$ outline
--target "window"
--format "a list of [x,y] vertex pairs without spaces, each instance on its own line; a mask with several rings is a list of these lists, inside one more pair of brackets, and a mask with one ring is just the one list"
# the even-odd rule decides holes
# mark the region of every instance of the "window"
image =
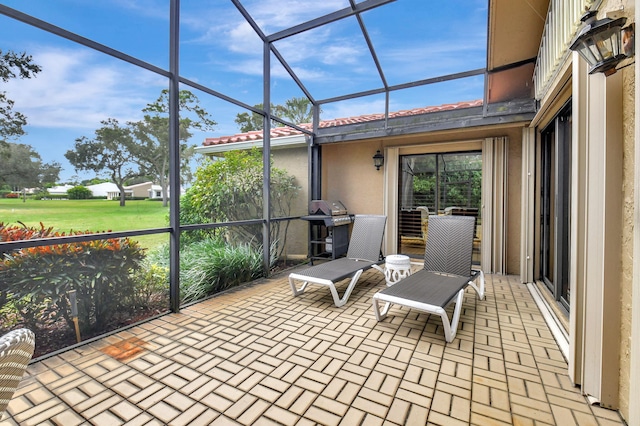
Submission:
[[[478,231],[480,224],[480,215],[482,176],[482,154],[478,151],[472,152],[438,153],[400,156],[398,199],[398,236],[399,252],[420,257],[423,255],[426,236],[428,229],[428,214],[439,214],[472,215],[476,217]],[[477,242],[474,252],[474,261],[479,263],[480,257],[479,231],[477,234]]]

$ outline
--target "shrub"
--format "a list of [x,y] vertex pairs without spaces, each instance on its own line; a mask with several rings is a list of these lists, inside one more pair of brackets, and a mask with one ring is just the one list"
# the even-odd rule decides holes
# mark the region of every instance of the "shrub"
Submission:
[[[26,324],[36,328],[38,321],[53,322],[64,317],[69,327],[73,327],[68,295],[69,290],[77,290],[78,315],[81,328],[85,330],[104,331],[113,315],[130,305],[135,295],[135,284],[130,275],[145,256],[138,243],[127,238],[117,238],[25,248],[4,253],[4,258],[0,265],[0,302],[13,302]],[[52,228],[45,228],[41,223],[40,228],[9,226],[0,223],[0,241],[11,241],[64,236],[64,233],[53,232]],[[90,232],[73,232],[72,235],[92,234]]]
[[[252,220],[263,216],[263,163],[262,152],[255,148],[248,151],[232,151],[225,153],[223,160],[209,161],[197,169],[194,183],[185,196],[181,198],[181,223],[202,223]],[[290,217],[293,200],[298,196],[300,189],[293,176],[289,175],[286,170],[273,167],[270,175],[272,217]],[[226,234],[230,241],[238,243],[253,241],[256,250],[262,240],[262,225],[230,227]],[[271,241],[280,241],[281,245],[273,246],[279,256],[286,246],[287,229],[290,221],[277,221],[272,223],[270,230]]]
[[[156,261],[156,256],[147,256],[133,273],[132,278],[134,282],[135,288],[131,302],[131,308],[136,309],[136,308],[161,310],[169,308],[169,281],[168,252],[167,257],[160,262]],[[159,249],[164,251],[164,248]]]
[[181,270],[180,274],[181,288],[181,298],[184,303],[191,302],[253,280],[263,276],[262,250],[256,249],[250,244],[229,245],[217,238],[210,238],[190,245],[181,251]]
[[88,199],[92,198],[93,195],[91,190],[84,186],[80,185],[72,188],[67,191],[68,198],[77,200],[80,199]]

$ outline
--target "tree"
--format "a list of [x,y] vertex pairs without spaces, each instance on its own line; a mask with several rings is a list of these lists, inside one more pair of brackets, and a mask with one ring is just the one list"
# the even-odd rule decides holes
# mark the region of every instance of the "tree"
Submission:
[[[299,98],[293,97],[285,102],[285,105],[271,105],[272,114],[285,119],[295,124],[310,123],[313,117],[311,101],[304,97]],[[264,119],[263,115],[253,112],[249,113],[245,112],[236,115],[235,121],[239,126],[241,132],[245,133],[251,131],[262,130],[264,127]],[[281,127],[284,125],[276,121],[272,121],[272,127]],[[263,104],[261,103],[254,106],[257,109],[263,109]]]
[[75,149],[66,152],[65,156],[77,170],[89,170],[98,173],[107,172],[120,191],[120,206],[125,206],[125,181],[141,174],[136,158],[133,153],[137,147],[130,128],[121,126],[116,119],[108,119],[101,122],[103,126],[95,131],[95,139],[89,139],[84,136],[75,140]]
[[[264,126],[264,116],[255,112],[248,113],[247,111],[242,113],[238,113],[234,121],[238,124],[239,128],[242,133],[250,132],[251,131],[262,130]],[[253,106],[257,109],[262,109],[263,105],[264,104],[260,103]],[[276,122],[272,124],[274,125],[280,124]]]
[[287,99],[284,106],[280,105],[275,105],[275,114],[280,117],[288,119],[291,122],[295,124],[308,123],[312,123],[313,116],[312,103],[305,97]]
[[37,187],[43,187],[58,180],[61,169],[60,164],[56,162],[48,163],[43,163],[39,154],[29,145],[6,142],[5,144],[0,146],[0,159],[2,166],[0,169],[0,183],[10,186],[12,190],[18,191],[24,188]]
[[[157,100],[142,110],[145,114],[142,121],[129,123],[138,142],[133,152],[136,160],[146,174],[155,177],[162,188],[163,206],[167,206],[168,200],[169,166],[169,104],[168,100],[169,94],[168,90],[163,90]],[[181,164],[182,176],[190,178],[189,161],[194,153],[194,146],[189,146],[186,142],[192,135],[191,130],[196,129],[204,131],[211,130],[217,124],[199,104],[198,98],[188,90],[180,90],[179,95],[179,106],[181,117],[179,121],[180,160]],[[193,119],[186,114],[190,112]]]
[[[263,214],[263,171],[262,154],[259,149],[255,148],[249,151],[232,151],[225,153],[223,160],[209,161],[197,169],[195,182],[181,202],[181,221],[186,218],[193,218],[197,220],[214,222],[239,221],[261,218]],[[290,217],[292,203],[301,188],[296,185],[295,178],[282,169],[271,168],[271,217]],[[237,226],[228,228],[228,236],[234,243],[243,243],[250,242],[255,245],[262,244],[262,226]],[[286,244],[288,221],[272,223],[270,230],[276,257],[279,257]],[[281,230],[283,223],[285,228]]]
[[[23,53],[19,54],[12,51],[8,51],[4,54],[0,48],[0,79],[6,83],[12,78],[31,78],[41,71],[41,68],[32,62],[32,57]],[[0,90],[0,146],[6,146],[7,142],[6,139],[20,136],[25,133],[23,128],[27,125],[26,117],[19,112],[13,111],[14,101],[6,97],[6,92]]]

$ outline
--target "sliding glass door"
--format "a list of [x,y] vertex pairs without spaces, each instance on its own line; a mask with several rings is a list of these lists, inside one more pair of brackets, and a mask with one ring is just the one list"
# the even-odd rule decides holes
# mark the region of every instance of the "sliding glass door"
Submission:
[[540,277],[556,300],[568,310],[570,290],[569,279],[569,236],[571,145],[571,110],[569,105],[541,132],[540,166],[540,252]]
[[481,221],[480,215],[482,176],[482,155],[480,151],[471,152],[437,153],[400,156],[398,199],[398,252],[419,257],[424,254],[424,244],[428,227],[428,216],[435,214],[471,215],[477,217],[477,238],[474,259],[479,263],[480,249],[479,232]]

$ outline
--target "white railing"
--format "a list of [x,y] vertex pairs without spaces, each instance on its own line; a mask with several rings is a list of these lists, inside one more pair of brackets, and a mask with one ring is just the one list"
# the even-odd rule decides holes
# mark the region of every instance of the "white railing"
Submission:
[[586,9],[594,6],[600,0],[551,0],[550,2],[534,73],[535,96],[538,101],[543,98],[559,70],[560,66],[570,53],[568,47],[572,39],[581,25],[580,19]]

